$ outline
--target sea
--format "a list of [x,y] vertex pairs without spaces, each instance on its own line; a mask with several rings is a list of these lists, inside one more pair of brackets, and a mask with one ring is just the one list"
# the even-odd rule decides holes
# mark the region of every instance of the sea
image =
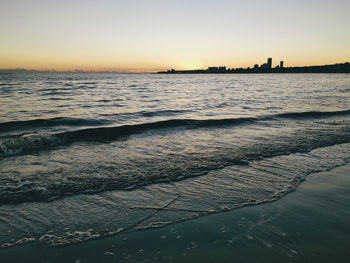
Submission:
[[175,224],[214,214],[278,200],[294,190],[312,173],[327,171],[350,162],[350,74],[125,74],[109,73],[19,72],[14,71],[0,73],[0,249],[34,242],[44,247],[68,246],[96,239]]

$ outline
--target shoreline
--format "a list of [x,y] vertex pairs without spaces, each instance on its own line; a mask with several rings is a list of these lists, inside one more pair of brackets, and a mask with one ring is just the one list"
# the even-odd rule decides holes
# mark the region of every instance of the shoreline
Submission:
[[336,167],[330,171],[312,174],[292,192],[274,202],[240,208],[226,212],[205,216],[192,220],[149,230],[130,232],[66,247],[47,248],[37,243],[16,246],[0,250],[0,262],[135,262],[230,262],[234,261],[239,262],[345,262],[350,256],[348,249],[350,242],[350,210],[348,205],[350,201],[350,163],[343,166]]
[[156,73],[161,74],[196,74],[194,73],[203,74],[214,74],[218,73],[223,74],[237,74],[241,73],[245,74],[258,73],[350,73],[350,63],[348,62],[334,64],[328,65],[306,66],[284,67],[284,61],[280,61],[280,65],[275,66],[277,67],[272,67],[272,58],[268,58],[266,63],[265,63],[260,66],[255,63],[254,67],[240,68],[226,68],[226,66],[214,67],[209,67],[206,69],[182,70],[177,70],[173,69],[165,71],[160,71]]

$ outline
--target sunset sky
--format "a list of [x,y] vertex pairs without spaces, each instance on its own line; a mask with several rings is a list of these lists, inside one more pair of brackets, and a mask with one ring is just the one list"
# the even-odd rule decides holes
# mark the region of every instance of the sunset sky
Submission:
[[146,71],[162,70],[171,68],[180,69],[205,68],[209,66],[245,67],[264,63],[267,57],[272,57],[274,66],[281,60],[285,60],[285,66],[297,66],[339,63],[350,61],[350,0],[230,0],[101,0],[97,1],[85,0],[0,0],[0,30],[1,34],[0,49],[0,68],[5,69],[19,68],[68,70],[75,69],[91,70]]

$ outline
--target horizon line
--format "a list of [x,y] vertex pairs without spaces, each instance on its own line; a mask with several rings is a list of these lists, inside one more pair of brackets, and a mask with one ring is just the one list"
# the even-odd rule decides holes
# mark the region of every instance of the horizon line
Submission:
[[[155,69],[149,70],[133,70],[135,69],[125,70],[107,69],[99,70],[87,69],[87,70],[79,68],[73,69],[46,69],[24,68],[0,68],[0,71],[22,71],[45,72],[55,72],[59,73],[60,72],[65,73],[63,72],[72,73],[105,73],[128,74],[138,74],[155,73],[159,72],[163,70],[170,70],[174,69],[176,71],[186,71],[205,70],[204,68],[190,69],[177,69],[170,67],[172,68],[153,70]],[[333,65],[350,63],[349,61],[345,61],[347,62],[341,62],[329,64],[317,65],[309,65],[297,66],[283,67],[286,68],[310,67],[324,66],[328,66]],[[228,69],[245,69],[242,67],[235,68],[233,67],[229,68],[228,66]],[[206,68],[213,67],[221,67],[224,65],[219,65],[221,66],[209,66]],[[253,68],[249,66],[245,68]]]

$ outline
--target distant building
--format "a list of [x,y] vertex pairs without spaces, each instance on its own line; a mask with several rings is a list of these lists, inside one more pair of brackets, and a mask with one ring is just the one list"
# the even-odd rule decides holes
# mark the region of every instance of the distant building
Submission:
[[218,67],[208,67],[207,71],[212,72],[226,72],[226,66],[222,66]]
[[265,63],[261,65],[260,68],[263,69],[267,69],[268,65],[269,64]]
[[267,61],[267,69],[271,69],[272,67],[272,58],[268,58]]
[[[277,65],[272,69],[272,59],[268,58],[266,63],[265,63],[260,66],[256,63],[253,68],[248,67],[246,68],[226,68],[225,66],[213,67],[208,67],[208,69],[186,70],[177,70],[171,69],[167,71],[162,71],[157,73],[166,74],[194,74],[227,73],[233,73],[231,74],[240,73],[350,73],[350,63],[348,62],[335,64],[331,65],[315,66],[293,67],[284,67],[284,61],[280,61],[279,65]],[[0,70],[0,74],[2,72],[8,73],[13,72],[37,72],[39,71],[31,70],[20,69],[12,70]]]

